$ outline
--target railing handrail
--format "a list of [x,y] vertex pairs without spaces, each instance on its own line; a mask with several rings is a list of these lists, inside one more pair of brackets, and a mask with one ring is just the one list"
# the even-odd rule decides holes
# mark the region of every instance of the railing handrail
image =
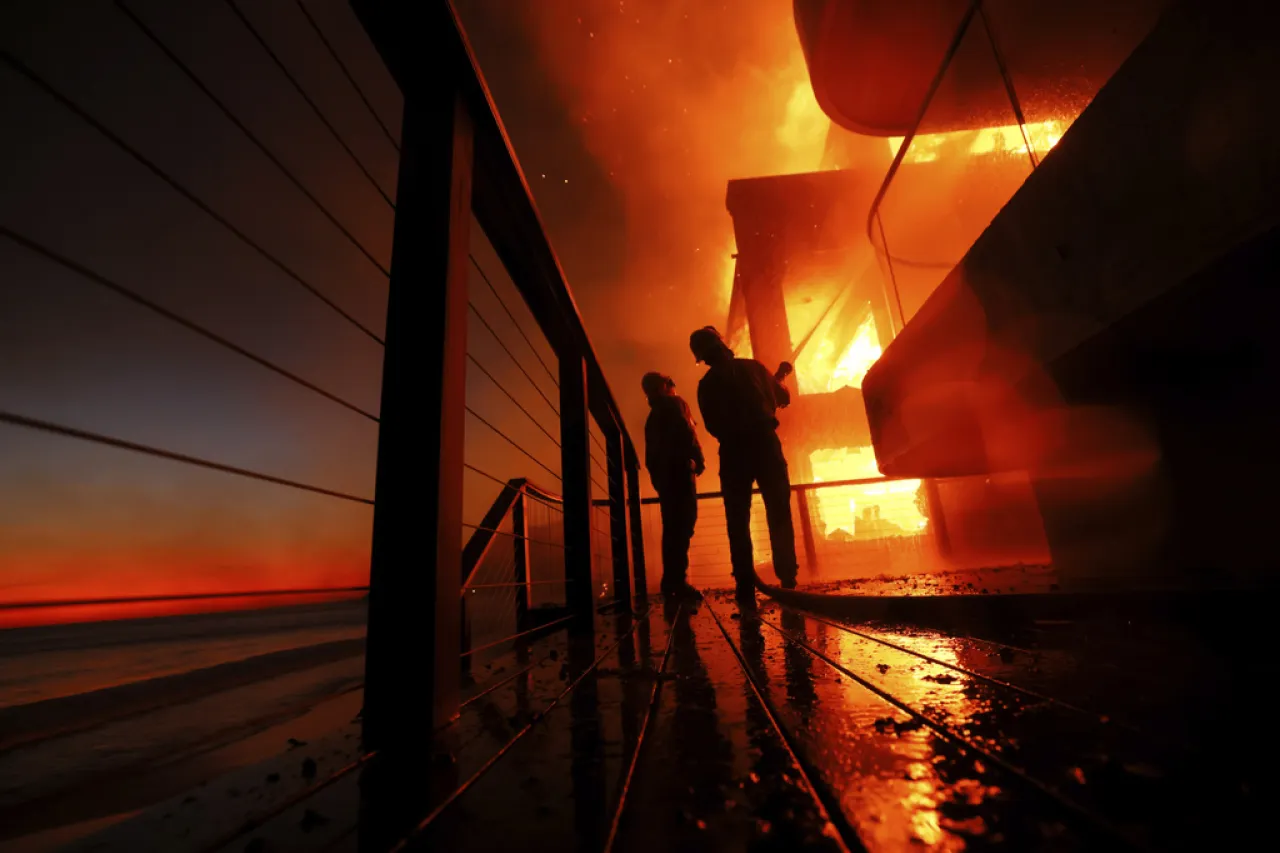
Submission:
[[[840,487],[857,486],[917,480],[922,478],[903,476],[878,477],[791,484],[791,492],[808,492],[830,487]],[[699,500],[719,498],[723,497],[723,491],[697,492],[695,498]],[[642,497],[640,503],[644,505],[654,505],[660,503],[660,498],[656,496]],[[607,506],[609,502],[598,500],[592,502],[598,506]],[[753,488],[752,494],[756,495],[761,493],[759,488]]]
[[527,497],[531,497],[544,503],[563,504],[562,497],[538,486],[525,478],[515,478],[508,481],[488,509],[480,524],[473,527],[473,531],[463,549],[461,591],[473,587],[472,580],[487,553],[495,535],[501,535],[500,527],[516,508],[517,504]]
[[563,505],[563,497],[534,483],[525,477],[524,482],[524,489],[527,494],[546,503],[558,504]]
[[[416,33],[440,27],[452,56],[436,57],[435,67],[444,73],[469,66],[471,74],[457,73],[454,82],[467,105],[473,123],[476,152],[472,200],[473,213],[544,334],[558,355],[571,352],[583,357],[587,365],[591,408],[599,421],[616,423],[624,438],[629,464],[635,464],[634,446],[568,285],[559,258],[550,244],[529,185],[452,1],[419,5],[414,14],[420,23],[413,27],[402,26],[405,6],[376,0],[353,0],[352,5],[382,55],[389,70],[407,99],[424,82],[418,54],[411,45]],[[420,22],[437,14],[439,19]]]
[[974,16],[981,6],[981,0],[972,0],[968,9],[959,22],[952,40],[928,88],[913,122],[897,151],[893,160],[870,206],[866,226],[867,235],[874,245],[874,222],[880,206],[925,116],[933,98],[962,43]]
[[516,478],[509,481],[492,503],[483,518],[479,526],[475,527],[463,548],[462,555],[462,581],[460,592],[468,586],[481,563],[501,525],[506,519],[521,496],[526,482],[523,478]]
[[[868,213],[866,224],[866,234],[871,245],[876,246],[875,230],[879,217],[879,209],[921,125],[934,96],[962,43],[974,16],[981,7],[982,0],[973,0],[958,24],[956,31],[928,88],[913,123],[898,149],[874,197]],[[899,310],[899,320],[904,327],[906,322],[895,280],[894,288]],[[892,272],[893,260],[881,227],[882,242]],[[893,334],[895,338],[899,330],[895,329]]]
[[[451,0],[409,4],[386,0],[350,0],[354,12],[404,97],[405,132],[396,209],[375,502],[365,737],[374,748],[423,738],[423,718],[444,720],[456,711],[458,692],[453,656],[466,631],[465,604],[459,609],[450,592],[467,588],[498,535],[515,535],[517,585],[526,587],[527,497],[561,510],[566,601],[575,632],[591,631],[596,608],[591,491],[594,441],[606,453],[611,511],[615,599],[630,595],[630,562],[638,589],[643,587],[643,543],[637,532],[627,555],[626,489],[637,489],[638,455],[604,373],[488,86]],[[558,371],[543,363],[559,391],[558,406],[541,394],[561,423],[558,440],[543,430],[561,451],[558,474],[466,405],[467,325],[470,234],[477,226],[558,362]],[[464,414],[478,420],[560,480],[561,495],[489,473],[465,462]],[[462,518],[464,469],[501,485],[502,492],[479,526]],[[414,644],[429,661],[433,692],[407,688],[401,671]],[[400,564],[407,548],[425,549],[434,561],[427,573],[407,573]],[[436,517],[430,531],[419,529],[423,509]],[[420,618],[419,598],[435,610],[435,620]],[[527,610],[527,596],[517,595],[517,622]],[[475,532],[460,550],[458,526]],[[422,287],[423,276],[439,276],[440,287]],[[433,479],[440,484],[437,493],[422,495]],[[434,409],[424,417],[423,396]],[[514,531],[498,530],[510,518]]]

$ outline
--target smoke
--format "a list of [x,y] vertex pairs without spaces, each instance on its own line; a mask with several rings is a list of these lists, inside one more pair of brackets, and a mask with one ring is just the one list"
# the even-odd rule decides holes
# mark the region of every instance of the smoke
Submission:
[[545,0],[520,6],[528,34],[559,96],[579,124],[586,146],[624,201],[626,258],[618,281],[573,283],[631,425],[639,425],[645,414],[643,398],[630,392],[647,369],[672,373],[683,392],[690,395],[699,375],[687,350],[687,332],[709,323],[722,326],[727,317],[734,248],[732,222],[725,208],[726,183],[734,178],[817,170],[821,165],[829,121],[815,103],[788,2],[693,3],[658,0],[587,3],[580,0]]

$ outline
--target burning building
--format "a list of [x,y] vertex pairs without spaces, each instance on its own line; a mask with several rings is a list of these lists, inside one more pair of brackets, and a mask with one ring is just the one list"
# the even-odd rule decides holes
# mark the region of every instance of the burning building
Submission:
[[1014,466],[966,465],[883,468],[884,441],[876,441],[862,392],[863,379],[903,328],[918,315],[937,289],[1153,25],[1167,4],[1161,0],[1074,4],[1071,8],[1020,10],[1010,4],[948,3],[857,4],[840,0],[796,0],[795,20],[818,104],[835,123],[827,138],[825,171],[730,180],[726,199],[737,247],[727,330],[731,345],[772,367],[783,360],[794,363],[793,404],[780,430],[796,482],[821,484],[878,477],[881,471],[924,478],[889,481],[884,489],[898,492],[890,525],[875,516],[894,499],[886,493],[876,504],[831,486],[799,493],[807,549],[817,540],[870,533],[911,536],[927,529],[942,564],[1048,561],[1048,544],[1032,471]]
[[[928,293],[892,293],[876,249],[862,225],[883,175],[867,170],[845,169],[734,180],[728,185],[727,206],[733,220],[737,249],[726,337],[738,353],[749,353],[770,367],[789,360],[796,368],[789,381],[794,398],[778,431],[792,468],[793,482],[820,486],[797,492],[798,512],[809,561],[849,540],[929,538],[931,552],[898,569],[918,570],[997,559],[1001,550],[1012,560],[1043,558],[1043,540],[1026,480],[900,479],[878,484],[850,483],[879,477],[862,391],[862,380],[904,323],[903,306],[921,303]],[[993,146],[975,155],[981,160],[978,183],[992,193],[1022,171],[1005,150]],[[984,534],[983,515],[974,504],[1019,518]],[[903,166],[909,172],[942,173],[946,166],[926,159]],[[948,518],[965,521],[953,538]]]
[[887,146],[904,145],[871,204],[866,228],[890,285],[899,333],[864,379],[863,390],[878,468],[887,474],[952,482],[1009,484],[1004,503],[975,493],[964,516],[1007,518],[1012,507],[1041,521],[1052,560],[1068,581],[1103,577],[1241,577],[1271,570],[1267,484],[1276,472],[1274,387],[1276,366],[1274,274],[1277,240],[1273,37],[1267,35],[1266,3],[1232,4],[1229,9],[1153,0],[1059,4],[796,1],[796,18],[817,100],[844,130],[888,138]]
[[[667,365],[686,390],[697,381],[680,334],[659,320],[680,314],[692,327],[727,313],[730,344],[770,364],[793,360],[795,401],[783,428],[796,482],[828,483],[893,474],[904,492],[882,496],[881,518],[944,540],[953,561],[998,562],[1065,561],[1066,542],[1109,520],[1054,508],[1097,498],[1084,462],[1065,475],[1036,467],[1090,429],[1115,447],[1133,437],[1125,465],[1151,465],[1152,427],[1098,395],[1130,373],[1114,370],[1118,357],[1088,356],[1111,384],[1044,366],[1111,320],[1112,301],[1150,273],[1166,282],[1206,265],[1207,253],[1174,265],[1171,260],[1198,247],[1198,237],[1158,249],[1143,228],[1155,205],[1172,214],[1205,197],[1197,233],[1217,233],[1208,216],[1227,202],[1192,179],[1216,180],[1226,160],[1269,164],[1268,109],[1237,73],[1246,56],[1193,38],[1190,26],[1161,42],[1151,38],[1179,5],[1163,0],[1096,0],[1053,4],[960,0],[799,0],[786,4],[625,4],[527,4],[544,60],[629,222],[624,266],[594,306],[584,289],[584,311],[598,323],[627,330],[624,350]],[[862,530],[875,529],[874,502],[824,488],[810,490],[813,539],[855,535],[864,511],[872,511]],[[1029,364],[1057,411],[1051,418],[1024,385],[1013,397],[1047,415],[1038,422],[974,397],[1007,394],[974,378],[987,371],[1017,378]],[[580,184],[551,174],[536,178],[567,194]],[[1270,187],[1264,168],[1252,184],[1242,178],[1221,186]],[[1183,342],[1211,338],[1198,326],[1179,338]],[[1116,245],[1121,233],[1146,261]],[[1106,514],[1121,519],[1122,491]],[[1222,82],[1216,95],[1193,75]],[[721,268],[736,241],[732,276]],[[720,291],[706,285],[717,275],[732,285]]]

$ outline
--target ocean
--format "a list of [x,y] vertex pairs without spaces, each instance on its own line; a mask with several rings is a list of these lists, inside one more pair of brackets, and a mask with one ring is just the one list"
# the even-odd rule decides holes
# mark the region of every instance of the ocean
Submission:
[[[87,832],[239,766],[258,762],[288,747],[287,737],[262,737],[303,719],[314,730],[316,708],[331,708],[322,725],[342,725],[360,710],[366,604],[360,591],[318,595],[74,604],[47,609],[42,625],[37,608],[27,607],[0,632],[0,848],[29,851],[53,850],[81,827]],[[75,621],[87,615],[107,620]]]

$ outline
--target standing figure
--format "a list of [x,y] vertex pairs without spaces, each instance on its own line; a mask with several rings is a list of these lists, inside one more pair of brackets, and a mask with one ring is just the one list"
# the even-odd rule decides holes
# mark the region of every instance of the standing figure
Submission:
[[675,391],[675,381],[661,373],[649,372],[642,378],[642,387],[651,409],[645,424],[645,465],[659,499],[662,527],[662,557],[663,571],[661,587],[664,594],[677,594],[690,590],[687,582],[688,554],[697,519],[696,477],[705,471],[704,457],[695,429],[689,406]]
[[795,587],[798,566],[794,538],[788,466],[776,430],[779,424],[775,411],[790,404],[790,394],[781,381],[791,369],[785,362],[775,375],[755,359],[738,359],[713,327],[707,326],[692,333],[689,345],[696,359],[710,367],[698,385],[698,402],[705,429],[720,442],[720,474],[733,574],[739,596],[754,598],[755,575],[750,520],[753,485],[758,484],[764,501],[775,572],[783,588]]

